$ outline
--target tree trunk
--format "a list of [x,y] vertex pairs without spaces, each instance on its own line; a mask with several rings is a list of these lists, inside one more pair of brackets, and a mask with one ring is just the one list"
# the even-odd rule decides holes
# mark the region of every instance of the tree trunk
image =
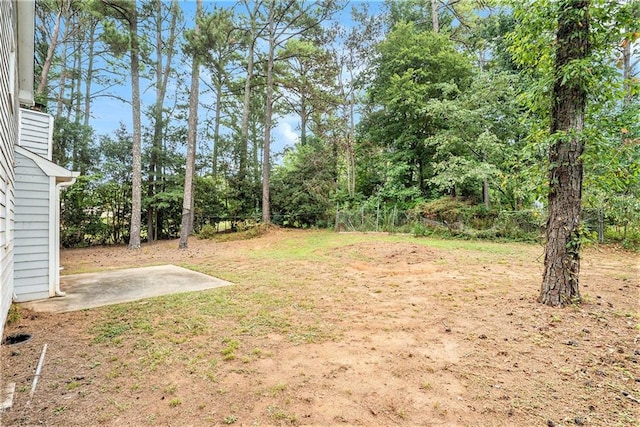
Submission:
[[[483,197],[483,201],[486,208],[488,211],[490,208],[489,187],[489,185],[487,177],[483,178],[482,187]],[[483,154],[482,159],[483,163],[486,162],[486,156],[487,155]]]
[[35,95],[36,99],[41,99],[47,88],[48,80],[48,76],[54,57],[58,41],[58,36],[61,24],[62,16],[62,5],[56,16],[56,20],[53,32],[49,42],[50,42],[45,60],[43,64],[39,81]]
[[[70,25],[66,25],[64,30],[63,37],[63,42],[61,51],[61,56],[60,63],[61,65],[59,81],[56,110],[56,118],[62,118],[65,104],[66,77],[68,73],[67,68],[67,60],[68,48],[66,40],[68,33],[70,29]],[[67,24],[71,24],[68,21]]]
[[[89,124],[91,109],[91,84],[93,77],[95,41],[95,36],[97,21],[92,20],[90,24],[89,34],[88,38],[89,48],[87,55],[88,61],[85,82],[85,88],[83,114],[82,145],[84,150],[87,150],[89,146],[89,139],[91,135],[91,132],[89,128]],[[80,170],[81,174],[85,174],[86,171]],[[88,165],[84,165],[85,169],[89,166]]]
[[582,189],[583,166],[580,157],[584,149],[583,132],[586,99],[587,95],[581,77],[565,78],[567,68],[572,62],[586,58],[589,51],[589,35],[588,0],[563,0],[559,5],[557,40],[551,131],[556,140],[549,152],[550,169],[548,202],[549,212],[546,234],[546,248],[543,283],[538,301],[551,306],[562,306],[580,301],[579,282],[580,220]]
[[439,20],[438,13],[437,0],[431,0],[431,12],[432,26],[432,30],[436,33],[440,32],[439,31]]
[[488,181],[485,177],[483,180],[483,201],[485,206],[487,210],[490,209],[489,189]]
[[270,145],[273,107],[273,76],[275,43],[275,20],[274,16],[275,10],[275,1],[271,0],[269,7],[269,15],[268,19],[269,33],[269,40],[267,65],[266,101],[265,124],[265,135],[263,151],[263,172],[262,195],[262,220],[264,224],[270,224],[270,196],[269,191],[270,169]]
[[[156,61],[155,65],[156,83],[156,99],[153,112],[154,120],[153,145],[151,151],[149,167],[149,182],[147,194],[151,201],[161,190],[163,178],[162,173],[163,166],[161,160],[161,154],[163,150],[164,122],[163,111],[169,75],[170,74],[175,41],[177,14],[177,5],[174,0],[169,7],[171,17],[168,38],[164,29],[162,12],[163,2],[159,0],[155,0],[156,38]],[[158,228],[161,233],[163,228],[162,219],[162,212],[151,203],[147,210],[148,238],[150,242],[158,239]],[[163,63],[163,51],[165,45],[167,49],[166,63]]]
[[[199,80],[199,63],[197,55],[195,53],[192,58],[192,68],[189,104],[188,132],[187,137],[187,152],[185,178],[180,241],[178,247],[182,249],[187,248],[189,234],[192,229],[193,186],[195,172],[194,168],[195,162],[198,116]],[[199,35],[199,29],[197,17],[201,16],[202,4],[202,0],[197,0],[196,13],[195,34]]]
[[[82,46],[84,43],[84,29],[80,29],[77,33],[77,40],[73,43],[75,44],[74,61],[74,72],[72,76],[72,84],[73,90],[70,97],[70,102],[73,102],[74,119],[77,129],[82,129],[82,133],[74,138],[74,143],[73,147],[74,151],[73,162],[73,166],[72,170],[79,171],[82,176],[86,174],[88,166],[86,153],[87,149],[85,144],[84,131],[81,127],[82,111],[82,78],[83,72],[82,68],[83,60],[83,51]],[[71,111],[71,104],[69,108]]]
[[[90,121],[91,103],[91,85],[93,77],[95,43],[96,21],[92,21],[90,25],[88,41],[89,45],[88,60],[85,82],[84,107],[83,116],[83,124],[87,129]],[[85,140],[88,140],[88,135],[85,135]]]
[[633,99],[633,95],[632,90],[633,89],[632,78],[633,67],[631,66],[632,50],[631,48],[632,42],[630,39],[626,38],[623,42],[623,53],[622,51],[623,59],[623,67],[624,101],[624,106],[628,107]]
[[[216,84],[216,104],[214,112],[214,123],[213,146],[212,173],[214,179],[217,179],[218,173],[219,141],[220,141],[220,124],[222,108],[221,104],[222,98],[222,82],[219,78]],[[219,71],[221,76],[222,73]]]
[[142,162],[141,157],[141,110],[140,87],[139,75],[140,71],[139,66],[139,42],[137,32],[137,12],[135,4],[132,8],[132,15],[130,18],[130,32],[131,44],[130,48],[131,66],[132,102],[133,127],[132,144],[132,206],[129,242],[129,249],[140,249],[141,243],[141,203],[142,187],[141,166]]
[[300,144],[304,146],[307,142],[307,121],[308,121],[306,108],[307,108],[305,100],[305,96],[303,95],[301,100],[300,119],[300,127],[301,131],[300,138]]
[[348,181],[348,193],[352,198],[355,194],[356,180],[356,167],[355,144],[355,95],[352,88],[349,103],[349,129],[347,135],[347,145],[348,165],[348,169],[350,169],[350,178]]
[[247,73],[245,83],[243,105],[243,112],[241,126],[241,137],[239,153],[239,184],[243,185],[247,175],[249,127],[249,121],[251,97],[251,87],[253,75],[254,61],[255,35],[252,27],[251,32],[249,46],[249,50],[247,58]]

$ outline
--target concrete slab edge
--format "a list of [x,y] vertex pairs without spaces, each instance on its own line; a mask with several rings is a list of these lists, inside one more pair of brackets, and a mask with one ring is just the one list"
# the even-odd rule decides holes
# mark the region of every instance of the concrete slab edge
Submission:
[[13,402],[15,391],[15,382],[12,382],[7,384],[4,391],[4,398],[1,405],[0,406],[0,412],[11,408],[13,404]]

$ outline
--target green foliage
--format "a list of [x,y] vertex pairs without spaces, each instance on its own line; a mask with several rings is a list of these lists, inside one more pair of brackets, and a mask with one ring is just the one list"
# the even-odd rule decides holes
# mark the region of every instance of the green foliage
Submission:
[[300,145],[289,151],[285,156],[283,165],[274,168],[273,175],[271,182],[273,220],[275,224],[291,227],[326,226],[332,221],[333,217],[332,211],[333,203],[330,197],[336,190],[335,173],[335,158],[330,148],[318,139],[310,139],[306,145]]
[[195,231],[202,230],[209,224],[217,222],[217,220],[223,219],[227,217],[227,211],[224,205],[224,197],[227,190],[226,185],[228,184],[225,180],[208,175],[203,177],[196,176],[194,182],[195,189],[194,196],[194,204],[195,214],[194,227]]
[[522,181],[517,174],[526,164],[519,152],[523,145],[522,137],[523,129],[519,121],[521,107],[517,100],[517,89],[520,85],[518,77],[514,74],[503,72],[479,72],[474,78],[469,90],[461,94],[456,100],[440,105],[436,103],[432,108],[449,123],[447,127],[437,131],[426,140],[428,145],[435,149],[434,175],[431,181],[439,191],[446,194],[450,192],[479,200],[482,199],[482,184],[485,180],[491,188],[496,188],[501,191],[492,194],[502,202],[515,207],[515,189],[522,185]]
[[214,239],[218,233],[218,232],[217,228],[213,225],[209,224],[206,224],[200,228],[200,230],[198,233],[198,237],[202,239]]
[[609,227],[605,232],[606,241],[618,242],[626,249],[640,252],[640,227],[636,224],[632,226],[620,228],[621,227]]
[[234,223],[230,230],[219,231],[216,226],[210,224],[204,225],[198,233],[198,237],[202,239],[216,240],[222,242],[240,240],[245,240],[255,238],[265,234],[270,226],[249,221],[241,221],[243,222]]
[[415,236],[436,236],[447,238],[540,242],[546,218],[543,212],[537,210],[501,211],[487,209],[483,204],[479,205],[459,198],[445,197],[427,202],[420,203],[408,211],[402,211],[394,208],[374,207],[364,204],[357,208],[341,208],[338,212],[336,229],[340,231],[384,231],[392,233],[410,233]]
[[[633,77],[635,70],[624,62],[621,53],[627,45],[637,40],[640,23],[640,4],[636,2],[622,2],[607,0],[590,3],[590,54],[587,58],[569,63],[558,76],[562,85],[583,81],[581,88],[589,93],[584,131],[585,150],[581,158],[584,167],[583,204],[586,209],[603,210],[605,224],[620,234],[607,232],[607,239],[616,234],[623,240],[625,232],[637,226],[640,215],[640,177],[638,141],[640,134],[637,117],[640,110],[637,99],[638,79]],[[549,169],[548,148],[555,136],[549,134],[550,101],[549,96],[556,75],[554,74],[556,17],[559,7],[567,7],[565,2],[544,1],[532,2],[509,2],[517,24],[508,36],[509,50],[522,75],[529,81],[528,90],[522,93],[521,100],[529,111],[527,144],[522,152],[532,165],[523,169],[526,182],[535,183],[535,192],[541,196],[547,192],[547,174]]]
[[599,126],[589,131],[589,142],[583,155],[585,166],[585,206],[606,211],[606,220],[611,225],[625,229],[640,225],[640,143],[640,125],[637,118],[640,113],[640,103],[636,99],[621,106],[613,102],[608,103],[609,109],[599,108],[589,113],[594,116],[591,120],[599,122]]
[[360,127],[363,131],[360,139],[375,144],[380,151],[382,163],[386,163],[382,169],[380,163],[371,169],[387,172],[374,178],[382,183],[382,197],[406,203],[407,199],[429,195],[429,180],[433,175],[431,160],[434,154],[433,147],[425,143],[426,139],[448,127],[446,113],[454,100],[468,87],[471,80],[471,65],[467,57],[460,53],[446,36],[419,30],[411,23],[399,23],[378,47],[376,75],[368,92],[369,113],[363,117]]
[[156,211],[160,212],[159,219],[159,224],[157,224],[157,233],[156,237],[161,239],[175,237],[179,235],[180,229],[182,210],[182,203],[184,195],[181,187],[176,182],[167,180],[164,184],[166,190],[157,192],[151,196],[143,199],[143,206],[148,208],[151,207]]
[[101,218],[103,206],[99,190],[99,176],[80,176],[75,183],[61,194],[60,242],[63,247],[90,245],[95,239],[105,241],[107,227]]
[[99,143],[101,158],[101,174],[85,175],[79,177],[74,185],[62,193],[61,226],[61,244],[66,247],[110,243],[124,243],[128,238],[128,231],[131,208],[131,163],[130,136],[127,132],[126,128],[122,125],[113,137],[107,136],[102,136]]
[[471,202],[472,201],[449,197],[443,197],[439,199],[417,205],[413,210],[414,215],[423,218],[443,223],[448,226],[452,226],[456,223],[463,223],[478,229],[487,228],[491,226],[493,220],[498,214],[494,211],[487,210],[484,205],[476,205]]
[[131,181],[132,177],[132,152],[131,154],[132,139],[131,135],[123,123],[121,123],[119,128],[115,131],[114,136],[106,135],[101,136],[99,145],[99,149],[101,153],[101,171],[105,178],[119,184]]
[[21,319],[22,318],[21,309],[19,305],[15,303],[12,303],[9,308],[9,310],[7,314],[6,325],[9,326],[18,323]]
[[102,41],[107,44],[115,56],[123,56],[129,51],[130,39],[128,33],[119,31],[115,21],[111,19],[105,19],[102,24],[103,30],[101,37]]
[[133,328],[129,323],[127,323],[121,319],[109,321],[94,326],[89,332],[93,334],[95,343],[99,343],[112,342],[117,343],[121,336],[131,332]]
[[[537,238],[545,216],[529,207],[547,198],[550,95],[554,83],[555,37],[559,1],[518,2],[506,0],[480,14],[473,11],[485,2],[438,2],[440,34],[432,32],[430,1],[387,1],[381,15],[367,15],[366,4],[354,12],[356,25],[348,30],[322,32],[320,27],[285,41],[285,33],[275,52],[276,115],[294,114],[300,117],[300,145],[287,150],[282,164],[273,164],[270,190],[274,223],[290,227],[333,226],[336,206],[350,211],[354,223],[359,216],[364,229],[399,230],[401,226],[420,235],[432,233],[491,238]],[[195,231],[205,238],[218,237],[215,225],[225,222],[240,230],[241,220],[259,217],[261,194],[261,151],[264,138],[265,94],[264,44],[259,43],[266,4],[255,3],[246,10],[213,6],[212,12],[199,17],[200,34],[185,28],[182,41],[183,55],[196,54],[206,72],[202,90],[221,96],[207,105],[206,123],[202,123],[194,189]],[[640,216],[639,84],[633,72],[626,77],[621,51],[638,38],[640,3],[605,0],[591,3],[593,56],[570,64],[561,77],[564,83],[583,80],[592,97],[586,120],[584,161],[584,208],[603,210],[607,238],[634,243]],[[62,111],[55,124],[53,161],[87,175],[63,195],[62,239],[64,246],[126,242],[131,215],[132,135],[124,126],[100,138],[97,148],[92,145],[91,129],[79,124],[82,84],[87,68],[72,68],[71,61],[85,64],[87,50],[60,63],[71,42],[59,44],[50,77],[51,85],[42,96],[61,103]],[[155,106],[145,110],[162,122],[162,139],[150,128],[143,132],[144,207],[152,210],[160,238],[175,237],[181,217],[186,109],[178,89],[174,106],[158,112]],[[155,72],[154,58],[150,57],[155,15],[151,2],[105,0],[72,6],[82,19],[85,12],[101,17],[95,28],[96,47],[112,72],[95,69],[93,94],[125,79],[132,38],[130,17],[137,14],[143,80]],[[256,49],[246,146],[241,143],[242,100],[247,51],[251,42]],[[37,28],[38,68],[44,62],[48,45],[46,28]],[[464,222],[466,229],[432,225],[416,220],[424,213],[449,224]],[[40,4],[43,25],[52,24],[57,2]],[[305,5],[293,4],[287,15],[276,1],[282,24]],[[489,187],[491,210],[479,206],[485,181]],[[312,9],[290,28],[307,25],[318,16]],[[168,95],[183,82],[170,71]],[[248,226],[233,238],[260,232],[258,228]],[[350,127],[350,113],[361,120],[356,129]],[[65,17],[64,25],[77,25]],[[82,44],[80,33],[73,35]]]
[[92,146],[93,128],[74,122],[65,117],[57,117],[54,122],[53,143],[52,151],[53,153],[53,161],[57,164],[72,170],[77,171],[84,175],[93,170],[99,159],[98,151]]
[[379,48],[377,75],[369,91],[370,112],[361,123],[362,139],[369,145],[360,145],[360,149],[367,148],[366,158],[359,163],[360,182],[365,181],[367,186],[358,186],[359,190],[374,194],[386,203],[393,202],[409,208],[421,199],[429,199],[445,194],[454,194],[476,199],[481,198],[483,180],[499,192],[493,191],[492,195],[509,206],[515,207],[522,194],[515,194],[522,186],[518,174],[528,163],[517,153],[523,144],[523,130],[520,120],[521,108],[517,96],[520,83],[518,76],[507,72],[480,72],[473,76],[469,59],[457,51],[452,41],[445,36],[416,30],[413,24],[398,23]]

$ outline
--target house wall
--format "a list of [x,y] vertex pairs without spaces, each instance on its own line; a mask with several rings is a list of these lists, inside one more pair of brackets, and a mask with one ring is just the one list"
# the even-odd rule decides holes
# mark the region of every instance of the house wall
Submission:
[[48,114],[26,109],[20,109],[20,116],[19,145],[28,150],[43,157],[48,160],[52,160],[52,146],[51,141],[53,129],[53,117]]
[[51,297],[50,258],[50,224],[52,199],[55,194],[55,178],[47,176],[34,161],[16,152],[15,157],[16,165],[15,192],[20,196],[15,198],[15,216],[14,283],[15,293],[19,302]]
[[0,1],[0,332],[2,332],[12,300],[13,290],[13,251],[14,187],[14,173],[13,169],[14,153],[13,147],[18,139],[18,88],[16,35],[17,29],[15,15],[16,2],[10,1]]

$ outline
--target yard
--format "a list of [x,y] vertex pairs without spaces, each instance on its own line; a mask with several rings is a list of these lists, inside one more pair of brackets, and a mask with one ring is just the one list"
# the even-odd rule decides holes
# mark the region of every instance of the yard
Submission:
[[[196,293],[175,295],[79,312],[53,315],[21,310],[21,320],[7,327],[5,334],[22,332],[34,334],[27,343],[1,347],[3,382],[17,383],[13,408],[2,414],[2,425],[345,425],[544,426],[549,425],[636,426],[640,410],[640,292],[638,254],[607,247],[587,248],[583,254],[581,282],[583,304],[556,310],[536,303],[541,277],[543,249],[540,245],[438,240],[395,235],[272,230],[267,235],[250,240],[219,243],[191,238],[188,250],[179,250],[177,241],[158,242],[133,253],[122,247],[101,247],[63,251],[61,256],[65,274],[171,263],[235,282],[235,286]],[[44,343],[49,345],[35,395],[29,398],[34,372]]]

